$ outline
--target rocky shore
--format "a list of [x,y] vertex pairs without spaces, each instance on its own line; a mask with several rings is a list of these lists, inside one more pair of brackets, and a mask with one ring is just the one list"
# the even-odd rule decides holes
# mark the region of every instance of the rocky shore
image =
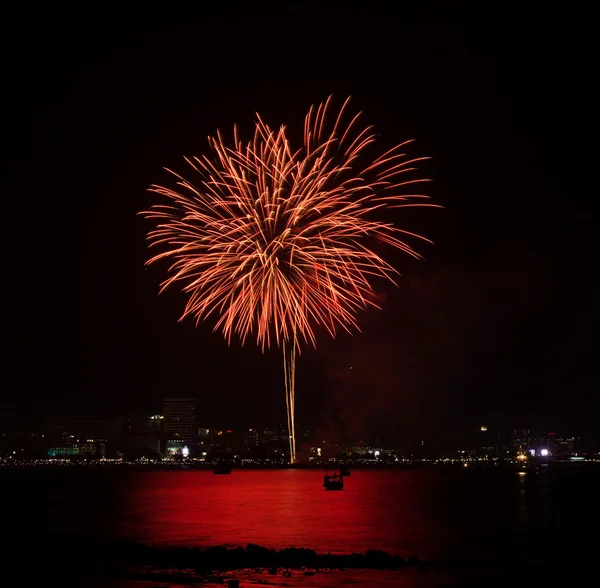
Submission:
[[376,550],[368,550],[364,553],[354,553],[345,555],[329,554],[318,554],[313,550],[293,547],[277,550],[251,544],[246,546],[229,549],[222,547],[214,547],[206,549],[192,548],[160,548],[134,543],[121,543],[102,550],[102,559],[114,565],[151,564],[154,568],[169,567],[191,568],[201,572],[235,570],[251,568],[263,568],[268,570],[293,569],[317,570],[322,569],[398,569],[413,566],[426,567],[433,564],[424,562],[415,557],[406,558]]

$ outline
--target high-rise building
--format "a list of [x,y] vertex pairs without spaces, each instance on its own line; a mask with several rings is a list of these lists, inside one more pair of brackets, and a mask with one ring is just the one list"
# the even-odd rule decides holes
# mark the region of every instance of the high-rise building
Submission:
[[260,438],[260,434],[258,429],[249,429],[244,432],[244,448],[249,451],[257,448],[260,444],[261,439]]
[[127,414],[127,432],[130,434],[151,433],[150,432],[159,434],[162,433],[163,415],[153,414],[150,415],[146,414],[142,415],[138,414]]
[[196,445],[198,438],[198,431],[199,427],[198,412],[199,403],[197,398],[166,398],[164,400],[162,420],[163,434],[167,442],[175,442],[187,445]]

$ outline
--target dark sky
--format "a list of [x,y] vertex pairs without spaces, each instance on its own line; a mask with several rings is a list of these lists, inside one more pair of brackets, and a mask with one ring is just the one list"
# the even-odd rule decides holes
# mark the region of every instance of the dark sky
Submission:
[[380,135],[382,149],[407,138],[416,138],[412,153],[433,156],[425,172],[435,180],[428,190],[444,210],[403,217],[401,222],[430,236],[437,245],[423,249],[428,262],[419,264],[393,258],[403,275],[398,290],[379,284],[384,311],[361,315],[362,334],[333,341],[321,336],[317,351],[307,350],[298,362],[297,411],[300,421],[359,434],[377,429],[421,435],[491,410],[542,418],[557,414],[568,421],[585,420],[600,412],[594,343],[598,321],[596,276],[597,184],[593,181],[597,95],[594,89],[596,32],[584,13],[576,24],[539,27],[494,23],[494,27],[408,24],[399,17],[374,18],[347,15],[342,21],[299,14],[293,17],[206,17],[197,24],[143,28],[92,21],[74,27],[56,15],[36,25],[16,18],[4,42],[4,146],[9,149],[3,181],[2,368],[0,390],[4,421],[14,423],[51,414],[109,414],[121,410],[158,411],[164,396],[199,396],[203,422],[241,425],[285,420],[281,358],[275,351],[263,356],[253,345],[228,347],[209,323],[196,329],[192,321],[177,323],[186,299],[175,290],[157,297],[165,266],[145,270],[147,224],[135,214],[156,201],[147,185],[168,180],[162,166],[183,169],[182,155],[206,152],[206,137],[218,128],[228,132],[235,121],[251,133],[255,110],[274,126],[284,122],[299,131],[307,108],[332,93],[341,99],[350,94]]

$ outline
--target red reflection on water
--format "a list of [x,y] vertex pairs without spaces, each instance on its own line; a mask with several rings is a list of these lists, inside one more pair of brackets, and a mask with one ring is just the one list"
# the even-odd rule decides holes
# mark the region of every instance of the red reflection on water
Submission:
[[430,509],[423,502],[425,493],[422,478],[385,471],[356,471],[346,480],[343,492],[325,491],[322,486],[323,473],[317,470],[235,471],[229,476],[217,476],[208,471],[147,472],[136,474],[126,490],[117,531],[120,536],[158,545],[222,545],[235,546],[253,543],[277,549],[290,546],[311,548],[320,552],[345,553],[376,549],[405,554],[430,552],[441,531]]

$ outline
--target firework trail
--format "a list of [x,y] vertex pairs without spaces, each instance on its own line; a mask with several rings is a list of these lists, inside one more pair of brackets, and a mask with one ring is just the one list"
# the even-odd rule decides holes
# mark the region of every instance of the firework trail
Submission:
[[415,258],[421,258],[404,239],[427,239],[373,218],[381,209],[435,205],[427,203],[428,196],[409,192],[427,180],[410,178],[424,157],[408,159],[402,149],[411,141],[406,141],[373,160],[366,159],[366,148],[376,140],[372,128],[359,126],[359,115],[347,116],[348,98],[338,113],[331,116],[331,98],[310,110],[305,118],[303,148],[292,150],[284,125],[273,131],[258,115],[253,138],[244,143],[235,126],[231,145],[220,134],[209,138],[212,156],[186,158],[195,179],[191,181],[168,169],[176,180],[174,188],[153,185],[149,190],[167,198],[167,204],[157,204],[141,214],[155,222],[155,228],[148,233],[148,241],[160,251],[146,263],[150,264],[168,257],[172,264],[160,291],[179,282],[188,299],[182,318],[193,315],[198,323],[214,314],[216,330],[220,330],[229,343],[235,334],[243,343],[252,336],[263,351],[274,344],[283,351],[291,463],[295,461],[295,357],[303,344],[316,345],[315,328],[321,324],[334,338],[337,329],[358,330],[356,319],[359,310],[376,305],[370,280],[377,276],[393,282],[397,271],[368,245],[374,241],[381,241]]

